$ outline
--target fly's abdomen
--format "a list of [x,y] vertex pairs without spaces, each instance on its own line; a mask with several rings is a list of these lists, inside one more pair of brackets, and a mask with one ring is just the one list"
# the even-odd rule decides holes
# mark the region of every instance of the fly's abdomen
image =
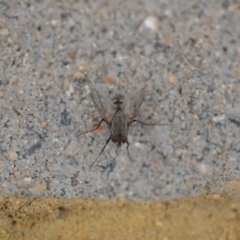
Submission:
[[112,136],[127,136],[128,131],[127,128],[127,120],[125,116],[122,112],[118,111],[120,112],[116,112],[116,113],[113,119],[112,118],[111,132]]

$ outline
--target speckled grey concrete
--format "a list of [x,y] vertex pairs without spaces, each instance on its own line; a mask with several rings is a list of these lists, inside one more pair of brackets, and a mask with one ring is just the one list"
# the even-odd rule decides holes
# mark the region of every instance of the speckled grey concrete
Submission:
[[[227,181],[240,180],[240,52],[240,5],[231,0],[147,1],[67,1],[41,0],[37,1],[0,1],[0,50],[1,54],[0,67],[0,193],[27,196],[49,196],[105,199],[116,198],[123,200],[144,200],[177,198],[207,192],[220,192]],[[84,83],[82,71],[88,72],[90,79],[103,95],[107,96],[119,89],[129,93],[145,82],[149,88],[139,116],[142,121],[149,122],[159,121],[170,124],[166,126],[146,126],[135,123],[131,126],[129,134],[129,155],[124,144],[119,150],[111,141],[96,164],[89,170],[90,165],[98,155],[110,133],[105,124],[102,132],[92,132],[85,135],[77,136],[83,131],[89,129],[101,119],[91,100],[88,87]],[[110,75],[115,80],[110,84],[104,80]]]

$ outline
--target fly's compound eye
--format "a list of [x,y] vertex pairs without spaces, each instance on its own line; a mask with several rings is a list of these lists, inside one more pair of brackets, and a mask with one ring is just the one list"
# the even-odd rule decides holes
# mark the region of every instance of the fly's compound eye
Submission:
[[124,136],[122,138],[122,143],[126,143],[127,142],[127,138],[128,137]]
[[112,138],[111,139],[113,143],[114,141],[114,143],[118,142],[118,136],[112,136]]

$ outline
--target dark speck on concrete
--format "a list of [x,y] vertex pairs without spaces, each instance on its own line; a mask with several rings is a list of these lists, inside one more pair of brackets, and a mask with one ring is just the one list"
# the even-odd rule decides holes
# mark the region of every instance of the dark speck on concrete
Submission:
[[63,125],[67,126],[71,124],[71,119],[69,115],[69,114],[65,108],[64,110],[61,114],[61,119],[60,123]]
[[29,156],[34,154],[37,150],[41,149],[42,145],[42,141],[38,141],[38,142],[30,147],[27,152]]

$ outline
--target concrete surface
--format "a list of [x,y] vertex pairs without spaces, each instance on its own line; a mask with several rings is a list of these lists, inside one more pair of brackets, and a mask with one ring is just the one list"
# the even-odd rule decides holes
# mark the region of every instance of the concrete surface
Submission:
[[[227,184],[239,184],[240,176],[240,97],[240,6],[238,2],[213,0],[207,1],[73,1],[15,1],[0,1],[0,107],[0,193],[20,196],[67,197],[102,199],[138,200],[150,200],[179,198],[206,192],[224,192]],[[148,85],[148,91],[138,119],[147,122],[159,121],[170,124],[166,126],[147,126],[133,123],[129,133],[129,155],[124,145],[119,150],[112,142],[108,145],[96,164],[89,170],[90,165],[98,155],[109,135],[109,131],[105,125],[102,131],[79,136],[82,131],[92,128],[99,121],[100,117],[91,100],[82,72],[87,72],[95,87],[105,96],[114,94],[118,89],[130,93],[144,82]],[[239,187],[237,187],[233,194],[239,195]]]

